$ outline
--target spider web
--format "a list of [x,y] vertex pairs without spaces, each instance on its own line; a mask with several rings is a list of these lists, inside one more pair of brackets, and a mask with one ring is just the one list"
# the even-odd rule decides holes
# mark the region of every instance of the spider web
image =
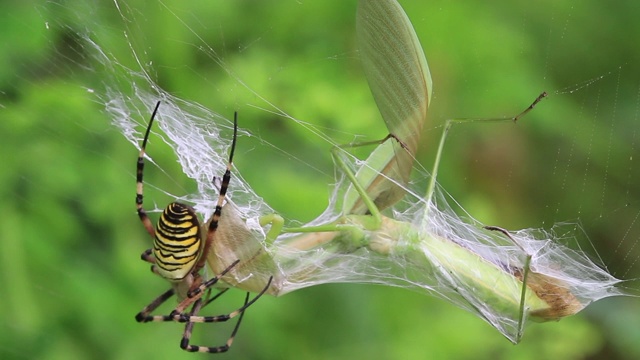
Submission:
[[[276,6],[213,2],[196,10],[192,5],[171,5],[163,2],[142,6],[132,0],[108,3],[75,5],[54,2],[34,7],[47,34],[61,34],[63,46],[57,45],[54,66],[38,70],[50,77],[59,74],[78,79],[88,97],[136,147],[155,101],[161,100],[160,117],[148,148],[153,166],[146,167],[148,207],[157,209],[176,198],[191,202],[206,219],[217,199],[217,185],[211,178],[222,174],[227,161],[233,111],[239,111],[241,132],[230,196],[259,239],[265,231],[255,223],[257,216],[273,212],[282,213],[289,223],[307,223],[327,207],[327,195],[337,184],[329,152],[331,145],[384,137],[384,127],[367,125],[378,115],[360,71],[356,46],[343,38],[354,31],[347,21],[343,28],[329,29],[330,18],[301,25],[294,17],[270,12]],[[515,114],[544,89],[552,95],[516,126],[501,124],[454,126],[447,143],[439,181],[476,220],[510,229],[547,227],[552,237],[589,256],[619,279],[635,279],[640,271],[639,254],[637,134],[640,99],[636,54],[623,45],[616,53],[603,45],[606,34],[595,35],[582,25],[588,12],[602,13],[598,21],[611,23],[612,33],[632,33],[614,26],[626,12],[598,12],[595,4],[573,3],[566,5],[551,3],[521,10],[485,8],[482,12],[437,4],[427,12],[412,4],[404,4],[423,44],[434,76],[435,93],[423,151],[418,155],[413,191],[419,198],[444,118],[457,117],[489,117]],[[133,161],[105,154],[81,140],[70,140],[78,151],[93,151],[99,160],[120,164],[119,175],[133,181]],[[293,42],[300,53],[280,55],[281,28],[300,30]],[[478,33],[460,31],[434,36],[451,27],[452,19],[465,19]],[[76,129],[90,136],[110,128],[71,120]],[[289,4],[296,12],[311,13],[330,5]],[[48,184],[35,175],[19,172],[27,182],[42,188]],[[353,18],[353,5],[334,5],[336,14]],[[35,133],[63,140],[63,136],[46,126]],[[500,24],[485,34],[487,18]],[[38,71],[32,70],[25,76],[34,84]],[[331,210],[317,221],[329,220],[336,215]],[[82,80],[85,73],[94,74],[100,80]],[[314,45],[316,36],[333,40]],[[450,200],[458,215],[468,216]],[[409,197],[401,211],[411,210]],[[38,283],[50,292],[43,276]],[[164,46],[177,50],[163,54]],[[183,180],[182,171],[195,181]],[[339,269],[348,273],[351,264]],[[596,308],[592,317],[602,317]],[[332,281],[329,276],[318,283]]]

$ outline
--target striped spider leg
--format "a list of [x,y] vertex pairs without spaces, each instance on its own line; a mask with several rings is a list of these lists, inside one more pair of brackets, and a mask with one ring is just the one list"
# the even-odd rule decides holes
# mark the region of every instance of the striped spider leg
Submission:
[[[171,284],[171,288],[156,298],[135,317],[138,322],[178,321],[187,323],[180,345],[182,349],[191,352],[206,352],[213,353],[226,352],[230,347],[241,322],[245,310],[257,300],[269,287],[271,278],[265,288],[250,301],[248,292],[243,306],[226,315],[208,316],[200,316],[198,312],[229,289],[225,288],[211,298],[211,288],[240,262],[240,258],[233,261],[227,268],[206,281],[202,277],[201,272],[215,237],[231,175],[232,160],[237,138],[237,112],[234,117],[234,135],[227,168],[222,178],[217,205],[210,220],[202,226],[193,208],[180,202],[171,202],[161,214],[155,229],[143,207],[143,176],[145,149],[152,125],[160,104],[158,101],[153,112],[143,140],[137,163],[137,183],[136,204],[138,216],[147,231],[153,239],[153,248],[142,253],[141,259],[150,263],[152,272],[168,280]],[[195,322],[223,322],[240,315],[231,335],[224,345],[213,347],[189,345],[190,337]],[[169,315],[151,315],[151,313],[173,295],[177,296],[179,304]],[[191,306],[189,313],[184,311]]]

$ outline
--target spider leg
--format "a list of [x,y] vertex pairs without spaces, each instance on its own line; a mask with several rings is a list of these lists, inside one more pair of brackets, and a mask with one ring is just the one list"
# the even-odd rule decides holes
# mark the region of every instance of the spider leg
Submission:
[[156,259],[155,258],[152,254],[152,249],[146,249],[141,255],[141,260],[154,264],[156,263]]
[[174,289],[170,289],[159,296],[155,299],[148,305],[141,310],[135,317],[137,322],[149,322],[168,321],[172,321],[173,317],[169,315],[150,315],[150,313],[160,306],[167,300],[175,294]]
[[136,197],[136,206],[138,215],[148,233],[153,237],[155,237],[155,230],[147,214],[143,207],[143,181],[144,159],[146,145],[150,132],[153,121],[157,113],[161,101],[158,101],[152,115],[144,137],[140,152],[137,160],[136,177],[137,186]]
[[141,255],[141,260],[145,261],[152,264],[151,269],[150,267],[151,272],[152,272],[157,275],[162,276],[162,275],[158,270],[158,269],[156,265],[156,259],[152,254],[152,249],[146,249]]
[[[226,170],[223,176],[218,199],[214,212],[209,223],[203,251],[201,256],[191,272],[198,275],[205,263],[212,244],[214,240],[227,191],[230,182],[233,156],[235,151],[237,136],[237,111],[234,115],[234,133],[228,162]],[[176,316],[176,320],[182,317],[184,310],[192,303],[201,297],[201,293],[205,290],[217,283],[219,279],[232,269],[240,260],[237,260],[226,268],[222,273],[218,274],[213,278],[201,284],[198,282],[194,282],[194,287],[187,293],[188,297],[181,302],[171,314]]]
[[[187,297],[173,310],[170,316],[174,316],[174,319],[178,321],[178,320],[184,316],[184,309],[185,309],[200,298],[201,298],[204,291],[214,285],[225,275],[235,267],[239,262],[239,260],[236,260],[223,271],[219,274],[212,278],[202,284],[197,281],[193,282],[196,286],[187,293]],[[198,276],[198,280],[200,279]]]
[[151,249],[147,249],[141,254],[140,255],[140,259],[147,262],[152,264],[151,267],[151,272],[159,276],[162,276],[158,270],[158,268],[156,265],[156,259],[151,253],[154,251]]
[[[195,322],[187,322],[183,336],[180,343],[180,347],[184,350],[190,352],[215,353],[227,352],[230,348],[241,323],[245,311],[241,312],[237,322],[230,336],[224,345],[212,347],[193,345],[189,344]],[[200,309],[208,304],[223,293],[223,291],[203,304],[201,298],[195,302],[191,312],[189,313],[189,317],[196,317]],[[250,293],[247,293],[243,308],[246,308],[250,303],[248,302]]]
[[[224,322],[229,320],[239,315],[243,316],[246,309],[254,303],[268,290],[273,278],[274,277],[270,277],[268,282],[266,286],[250,301],[248,301],[249,295],[251,293],[247,293],[247,301],[245,301],[244,305],[236,310],[230,313],[225,315],[207,316],[202,316],[190,315],[184,314],[180,315],[177,321],[182,322],[190,322],[188,323],[203,322],[205,323],[210,322]],[[209,303],[209,300],[205,305]]]
[[237,136],[237,111],[234,114],[234,133],[229,158],[226,170],[222,178],[218,200],[213,214],[209,222],[207,234],[202,255],[198,262],[193,269],[194,274],[198,272],[203,268],[215,236],[224,203],[229,185],[230,182],[233,157],[235,151]]
[[206,307],[209,304],[218,298],[229,290],[231,288],[225,288],[223,289],[222,289],[214,296],[206,301],[202,306],[202,308]]

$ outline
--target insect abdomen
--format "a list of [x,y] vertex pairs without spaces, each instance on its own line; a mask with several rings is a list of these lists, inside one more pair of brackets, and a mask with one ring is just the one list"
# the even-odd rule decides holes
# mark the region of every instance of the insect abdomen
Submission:
[[156,226],[156,236],[154,242],[153,254],[155,255],[157,269],[159,274],[169,280],[178,280],[182,279],[189,274],[191,270],[198,260],[201,248],[200,226],[197,216],[192,208],[186,205],[175,202],[168,205],[162,214]]

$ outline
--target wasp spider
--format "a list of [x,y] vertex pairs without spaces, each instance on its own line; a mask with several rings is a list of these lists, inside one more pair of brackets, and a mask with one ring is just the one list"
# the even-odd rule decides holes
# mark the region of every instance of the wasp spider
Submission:
[[[234,116],[234,134],[227,168],[222,178],[217,205],[211,219],[202,226],[193,208],[180,202],[174,202],[168,205],[161,215],[155,228],[143,207],[143,176],[145,149],[152,125],[160,104],[158,101],[149,122],[137,161],[137,182],[136,205],[139,217],[146,230],[153,239],[153,248],[142,253],[141,259],[152,264],[151,270],[171,283],[171,288],[156,298],[135,317],[138,322],[178,321],[187,323],[179,347],[190,352],[202,352],[217,353],[227,351],[230,347],[241,322],[245,310],[257,300],[269,287],[271,279],[265,288],[249,302],[249,293],[247,293],[243,306],[226,315],[208,316],[200,316],[199,311],[229,289],[225,288],[215,295],[211,297],[211,287],[215,284],[241,260],[238,259],[222,272],[209,279],[204,279],[201,273],[216,233],[231,175],[232,161],[236,143],[237,131],[237,112]],[[200,346],[189,344],[194,322],[223,322],[238,316],[238,320],[230,336],[224,345],[214,347]],[[179,304],[169,315],[151,315],[151,313],[173,295],[177,296]],[[190,305],[192,310],[185,311]]]

